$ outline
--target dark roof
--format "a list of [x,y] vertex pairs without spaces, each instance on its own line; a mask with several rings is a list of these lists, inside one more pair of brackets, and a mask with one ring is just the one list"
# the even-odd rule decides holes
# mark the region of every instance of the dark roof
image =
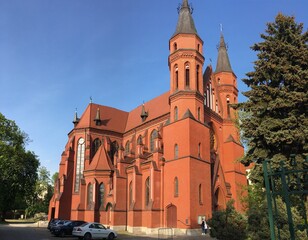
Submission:
[[194,22],[191,14],[191,10],[187,0],[183,0],[180,10],[179,15],[178,21],[175,33],[172,35],[174,36],[181,33],[196,34],[197,34],[197,30],[196,30]]
[[218,52],[218,56],[216,68],[215,73],[222,72],[233,72],[231,66],[228,55],[226,46],[223,35],[222,33],[220,37],[220,42]]

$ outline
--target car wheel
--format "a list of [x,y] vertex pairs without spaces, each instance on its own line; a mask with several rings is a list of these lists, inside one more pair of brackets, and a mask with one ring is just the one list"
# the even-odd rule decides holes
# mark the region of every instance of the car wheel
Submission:
[[116,236],[112,233],[111,232],[108,236],[108,240],[113,240],[115,237]]
[[90,233],[86,233],[84,236],[84,240],[91,240],[92,238]]

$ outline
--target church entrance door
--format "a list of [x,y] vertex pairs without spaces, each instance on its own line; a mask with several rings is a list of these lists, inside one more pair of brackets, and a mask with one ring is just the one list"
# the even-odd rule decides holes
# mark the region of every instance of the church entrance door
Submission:
[[175,205],[171,205],[167,207],[167,227],[172,228],[176,228],[177,226],[177,207]]

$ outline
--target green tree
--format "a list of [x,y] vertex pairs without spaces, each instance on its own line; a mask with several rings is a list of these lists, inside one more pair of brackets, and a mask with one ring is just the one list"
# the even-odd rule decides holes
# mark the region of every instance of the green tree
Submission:
[[[278,14],[274,22],[267,24],[266,34],[261,34],[261,38],[265,41],[253,45],[252,49],[257,52],[258,59],[254,63],[254,71],[247,73],[248,78],[243,80],[251,90],[243,93],[249,100],[236,106],[245,112],[251,117],[242,119],[241,123],[241,127],[244,137],[247,141],[247,151],[242,161],[246,166],[257,160],[271,159],[274,167],[278,167],[278,163],[282,160],[290,161],[290,154],[296,154],[296,158],[299,168],[303,168],[304,160],[308,150],[308,120],[306,116],[308,99],[308,32],[303,32],[303,23],[297,24],[294,18]],[[251,180],[255,182],[263,182],[262,173],[262,166],[256,164],[251,175]]]
[[6,119],[5,116],[0,113],[0,188],[0,207],[1,217],[4,218],[5,214],[8,210],[19,209],[26,207],[26,201],[33,193],[35,189],[34,187],[37,177],[37,169],[39,165],[39,161],[36,155],[32,152],[25,149],[25,146],[28,141],[28,136],[23,132],[19,128],[14,121]]
[[247,219],[241,214],[236,211],[233,205],[235,200],[232,200],[227,203],[227,206],[225,210],[218,211],[214,212],[212,218],[208,220],[208,224],[211,228],[210,233],[211,237],[214,237],[220,240],[245,240],[247,236],[246,227],[247,229]]
[[[251,90],[244,93],[248,100],[235,106],[248,114],[241,119],[240,124],[247,150],[241,162],[246,165],[255,162],[251,170],[250,180],[255,184],[249,193],[248,209],[247,213],[248,219],[248,235],[253,239],[269,239],[268,222],[268,216],[265,210],[267,206],[265,200],[263,171],[261,162],[270,158],[272,170],[278,169],[282,160],[287,168],[292,164],[291,154],[295,154],[296,168],[300,170],[308,168],[305,160],[308,150],[308,120],[306,116],[308,101],[308,32],[303,30],[303,23],[295,23],[295,18],[278,14],[273,22],[268,24],[264,34],[260,34],[263,41],[252,46],[252,50],[256,51],[258,59],[254,63],[254,71],[247,73],[247,78],[243,80]],[[278,196],[276,200],[278,213],[275,219],[276,226],[281,228],[281,239],[288,239],[289,235],[286,218],[285,203]],[[291,197],[292,214],[294,223],[298,224],[304,215],[304,210],[299,204],[299,196]],[[290,190],[297,184],[290,175],[289,184]],[[295,230],[298,236],[305,233]]]

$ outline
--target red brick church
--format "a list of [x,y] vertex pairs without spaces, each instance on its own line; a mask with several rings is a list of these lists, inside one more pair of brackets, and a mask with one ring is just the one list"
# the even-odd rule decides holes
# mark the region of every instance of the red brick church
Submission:
[[202,217],[209,218],[215,210],[225,208],[227,201],[234,198],[236,210],[242,211],[241,196],[246,180],[245,167],[236,161],[243,155],[243,147],[239,141],[239,134],[234,122],[236,113],[229,105],[238,102],[237,78],[231,67],[223,36],[221,33],[216,69],[209,66],[204,69],[203,42],[196,30],[188,0],[183,0],[179,13],[176,30],[169,40],[170,53],[168,59],[170,74],[170,90],[128,112],[91,102],[79,119],[75,113],[74,128],[68,133],[68,141],[62,154],[59,169],[59,176],[49,208],[49,218],[75,219],[100,222],[114,229],[150,233],[157,232],[159,228],[173,228],[177,233],[192,234],[200,225],[199,221]]

